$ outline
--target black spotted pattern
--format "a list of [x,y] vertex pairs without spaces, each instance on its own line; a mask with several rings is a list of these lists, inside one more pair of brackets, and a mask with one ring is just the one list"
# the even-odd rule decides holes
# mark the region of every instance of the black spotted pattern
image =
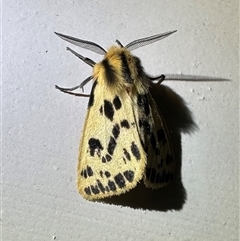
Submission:
[[105,193],[105,189],[103,185],[100,180],[97,180],[97,184],[99,188],[102,193]]
[[103,149],[102,145],[99,139],[91,138],[90,138],[88,142],[90,150],[90,155],[93,156],[94,156],[95,152],[99,155],[101,149],[102,151]]
[[101,106],[99,110],[100,114],[103,114],[103,106]]
[[86,171],[87,169],[87,173],[88,177],[93,176],[93,171],[91,167],[89,166],[88,165]]
[[123,120],[122,120],[120,124],[122,128],[123,127],[127,129],[131,128],[130,127],[129,122],[125,119]]
[[82,170],[80,174],[82,176],[86,179],[88,177],[94,176],[93,175],[93,171],[91,167],[89,166],[87,166],[87,168]]
[[106,154],[106,158],[107,162],[111,161],[112,157],[108,154]]
[[137,160],[140,160],[141,158],[140,152],[138,147],[137,146],[134,142],[132,142],[131,147],[131,151],[133,155],[134,155]]
[[114,112],[113,106],[111,102],[107,100],[104,100],[104,113],[106,117],[112,121],[113,120]]
[[110,172],[106,171],[105,172],[105,176],[108,178],[111,176]]
[[108,154],[104,155],[106,156],[102,156],[102,163],[105,163],[111,161],[112,157]]
[[84,190],[87,195],[91,195],[91,192],[90,187],[85,188]]
[[132,182],[134,179],[134,172],[130,170],[128,170],[123,173],[126,179],[130,182]]
[[87,172],[85,168],[82,172],[83,172],[84,179],[85,178],[87,178]]
[[109,180],[108,182],[108,186],[111,191],[116,191],[116,186],[114,182]]
[[116,124],[113,126],[112,133],[115,139],[117,139],[120,133],[120,128],[119,124]]
[[91,190],[93,194],[99,194],[100,192],[100,191],[97,185],[95,186],[91,185]]
[[124,154],[129,161],[131,160],[131,157],[128,151],[124,148],[123,150]]
[[102,163],[106,163],[106,159],[103,155],[102,158]]
[[119,188],[121,188],[125,187],[126,183],[125,184],[125,180],[122,174],[120,173],[118,173],[114,178],[115,181]]
[[121,108],[122,104],[118,96],[116,96],[113,101],[114,106],[116,110],[119,110]]
[[139,119],[139,127],[142,128],[143,128],[145,134],[146,133],[149,137],[151,133],[151,127],[148,121],[143,119]]
[[117,144],[114,138],[111,136],[109,141],[108,148],[107,149],[109,154],[112,155],[113,155],[115,148]]
[[145,95],[143,95],[139,94],[137,98],[137,102],[139,106],[139,107],[143,108],[145,114],[147,117],[150,113],[150,109],[146,93]]

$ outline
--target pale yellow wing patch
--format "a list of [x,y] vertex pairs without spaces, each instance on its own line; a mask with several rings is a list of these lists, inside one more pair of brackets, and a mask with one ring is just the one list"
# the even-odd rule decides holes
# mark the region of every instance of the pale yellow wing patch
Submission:
[[146,164],[146,155],[142,146],[132,108],[133,108],[132,101],[127,92],[123,90],[120,95],[116,95],[95,81],[89,102],[89,106],[81,139],[78,164],[78,171],[77,186],[81,195],[88,200],[92,200],[121,194],[135,187],[140,180],[142,179]]

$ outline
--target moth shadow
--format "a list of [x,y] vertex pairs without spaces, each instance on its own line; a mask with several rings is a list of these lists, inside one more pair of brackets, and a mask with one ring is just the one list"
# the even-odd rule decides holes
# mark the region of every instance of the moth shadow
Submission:
[[193,119],[191,112],[186,105],[185,101],[169,87],[162,85],[151,83],[150,91],[163,117],[168,128],[173,148],[175,159],[177,163],[177,174],[175,179],[169,186],[159,189],[152,189],[146,188],[142,181],[132,190],[124,194],[99,200],[100,202],[136,208],[161,211],[176,210],[181,210],[187,199],[187,193],[182,182],[181,173],[182,160],[181,137],[181,133],[191,133],[198,128],[197,127]]

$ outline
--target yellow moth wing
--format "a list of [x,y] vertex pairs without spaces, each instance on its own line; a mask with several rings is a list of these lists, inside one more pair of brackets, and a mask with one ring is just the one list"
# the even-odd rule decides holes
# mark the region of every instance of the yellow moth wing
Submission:
[[102,85],[95,80],[89,102],[88,110],[80,144],[78,163],[77,184],[78,189],[81,195],[88,200],[92,200],[121,194],[135,187],[142,178],[146,164],[146,155],[142,146],[136,123],[136,118],[133,111],[133,104],[131,98],[126,90],[121,91],[118,95],[113,91],[109,90],[106,85]]

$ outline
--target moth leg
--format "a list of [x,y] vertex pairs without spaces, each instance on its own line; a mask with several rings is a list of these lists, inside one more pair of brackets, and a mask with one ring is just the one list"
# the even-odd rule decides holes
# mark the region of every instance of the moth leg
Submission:
[[162,75],[155,77],[148,77],[152,82],[157,81],[158,81],[157,84],[160,85],[165,79],[165,75],[162,74]]
[[159,78],[158,82],[157,83],[157,84],[161,84],[165,79],[165,75],[162,74]]

